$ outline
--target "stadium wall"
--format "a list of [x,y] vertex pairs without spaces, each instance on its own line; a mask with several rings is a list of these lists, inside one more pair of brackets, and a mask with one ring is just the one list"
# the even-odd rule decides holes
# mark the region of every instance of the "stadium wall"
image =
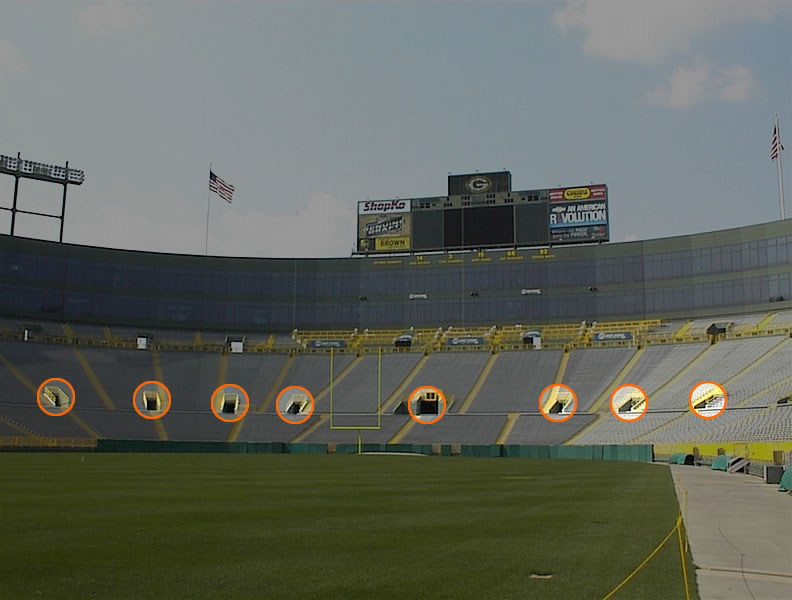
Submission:
[[127,440],[98,439],[96,447],[97,452],[231,453],[321,454],[330,453],[344,454],[394,452],[444,456],[513,457],[544,459],[611,460],[641,462],[653,462],[653,445],[584,445],[578,446],[514,445],[404,444],[350,443],[342,444],[255,442],[210,442]]
[[[288,332],[294,329],[327,329],[425,327],[441,325],[480,325],[628,319],[688,317],[792,308],[792,219],[714,232],[645,241],[539,249],[335,259],[288,259],[203,257],[96,248],[0,235],[0,314],[15,317],[146,327]],[[540,295],[520,293],[525,288],[542,290]]]

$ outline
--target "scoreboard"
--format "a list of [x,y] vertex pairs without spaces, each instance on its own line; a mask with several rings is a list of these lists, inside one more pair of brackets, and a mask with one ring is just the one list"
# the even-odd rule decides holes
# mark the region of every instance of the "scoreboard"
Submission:
[[358,203],[357,251],[364,254],[406,252],[441,251],[505,247],[554,245],[608,241],[609,235],[607,186],[603,184],[572,187],[518,191],[511,191],[511,174],[506,172],[449,176],[449,196],[407,199],[373,200]]

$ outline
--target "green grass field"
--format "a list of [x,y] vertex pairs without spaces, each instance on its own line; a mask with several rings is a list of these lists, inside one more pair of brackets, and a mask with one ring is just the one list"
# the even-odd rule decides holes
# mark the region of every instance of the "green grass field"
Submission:
[[[678,508],[668,468],[638,463],[442,457],[328,455],[6,454],[0,456],[0,597],[18,599],[121,599],[354,598],[553,599],[602,598],[634,569],[674,525]],[[613,598],[684,598],[680,556],[675,538]],[[688,555],[688,572],[693,598],[697,598],[692,566]],[[531,573],[552,574],[552,579],[531,579]]]

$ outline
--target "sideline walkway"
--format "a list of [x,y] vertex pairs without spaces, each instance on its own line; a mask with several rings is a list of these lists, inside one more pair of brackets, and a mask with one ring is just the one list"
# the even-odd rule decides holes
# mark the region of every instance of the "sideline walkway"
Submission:
[[778,486],[765,484],[760,478],[741,474],[729,474],[706,467],[670,465],[680,503],[684,515],[683,490],[687,490],[687,514],[685,519],[693,560],[697,567],[696,574],[701,600],[787,600],[792,598],[792,497],[778,491]]

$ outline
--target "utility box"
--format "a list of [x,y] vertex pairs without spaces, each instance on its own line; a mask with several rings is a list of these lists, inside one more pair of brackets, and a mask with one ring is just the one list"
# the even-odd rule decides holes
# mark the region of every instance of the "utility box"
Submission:
[[777,465],[764,465],[764,479],[767,484],[779,484],[784,471],[784,467]]

